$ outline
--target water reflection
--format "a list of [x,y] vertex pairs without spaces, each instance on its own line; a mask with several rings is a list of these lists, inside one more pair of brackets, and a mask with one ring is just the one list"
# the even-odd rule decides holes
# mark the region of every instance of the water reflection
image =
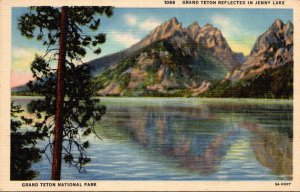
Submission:
[[[267,112],[262,109],[251,106],[247,108],[243,107],[242,108],[223,105],[200,105],[196,107],[147,106],[130,108],[131,107],[115,107],[109,110],[105,121],[114,132],[109,135],[116,135],[116,131],[126,139],[133,140],[146,149],[151,151],[157,155],[162,155],[168,158],[171,162],[176,162],[177,166],[201,174],[211,174],[217,172],[231,145],[244,136],[243,134],[248,133],[252,134],[250,145],[253,149],[257,161],[262,165],[271,169],[274,174],[281,175],[292,175],[292,143],[287,134],[280,133],[277,129],[271,130],[262,128],[259,121],[265,122],[267,118],[275,124],[273,117],[266,116]],[[252,113],[257,115],[252,116],[255,120],[253,121],[247,116]],[[267,111],[271,109],[266,108]]]
[[[151,107],[143,108],[136,108],[133,110],[126,110],[118,109],[118,111],[122,111],[128,115],[123,116],[125,119],[112,122],[115,126],[124,128],[131,132],[131,138],[147,149],[153,150],[176,161],[179,167],[200,173],[211,173],[216,172],[219,165],[226,152],[239,133],[239,129],[229,126],[222,120],[215,117],[206,106],[202,108],[182,108],[179,110],[171,107],[161,110],[158,108]],[[120,118],[120,114],[113,113],[114,115]]]
[[292,176],[292,138],[289,138],[288,135],[281,132],[274,131],[272,132],[263,128],[257,124],[252,122],[244,122],[240,125],[248,130],[254,135],[251,138],[251,145],[254,151],[256,159],[264,166],[270,168],[275,174],[279,175],[283,174],[287,175]]
[[[261,180],[292,179],[293,136],[292,117],[293,116],[291,103],[284,104],[264,104],[256,100],[251,103],[244,103],[239,100],[231,102],[220,100],[187,99],[183,103],[183,99],[140,99],[139,103],[133,102],[125,102],[120,98],[112,99],[108,97],[106,105],[108,110],[103,119],[102,127],[98,126],[97,131],[105,139],[101,141],[91,138],[91,147],[87,150],[91,153],[92,162],[87,165],[87,175],[77,173],[77,171],[68,167],[63,167],[63,178],[70,180],[77,179],[82,180],[86,179],[115,180],[240,180],[256,179]],[[42,162],[33,165],[40,173],[39,179],[50,179],[50,171],[48,159],[44,158]],[[16,103],[25,106],[32,98],[23,99],[19,98]]]

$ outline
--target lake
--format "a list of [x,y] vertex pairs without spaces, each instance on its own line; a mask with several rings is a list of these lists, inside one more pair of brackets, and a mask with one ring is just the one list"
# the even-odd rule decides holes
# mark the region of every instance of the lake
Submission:
[[[246,99],[216,99],[194,98],[101,98],[101,103],[107,106],[107,112],[103,117],[102,122],[96,129],[102,140],[89,135],[90,147],[87,151],[92,161],[85,166],[87,173],[80,173],[74,168],[65,163],[62,164],[62,180],[69,180],[291,180],[293,166],[293,105],[292,100]],[[41,161],[32,165],[33,169],[39,172],[38,180],[47,180],[51,178],[51,166],[45,156]],[[16,103],[24,106],[33,98],[23,97],[12,97]],[[43,141],[38,144],[43,148]]]

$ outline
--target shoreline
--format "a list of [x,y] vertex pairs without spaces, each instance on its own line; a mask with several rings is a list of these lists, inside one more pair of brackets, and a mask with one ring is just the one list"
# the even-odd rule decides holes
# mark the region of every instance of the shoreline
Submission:
[[[99,98],[101,101],[101,103],[106,102],[116,102],[121,101],[122,103],[125,101],[130,102],[134,102],[139,103],[144,102],[146,103],[153,102],[153,99],[167,102],[162,104],[168,104],[168,102],[172,101],[176,101],[180,100],[187,103],[201,104],[216,103],[220,102],[221,103],[243,104],[289,104],[293,105],[294,99],[284,99],[262,98],[226,98],[204,97],[188,97],[190,98],[184,97],[127,97],[117,96],[119,97],[114,96],[110,97],[97,96],[93,98]],[[34,99],[43,98],[43,96],[16,96],[12,95],[10,100],[19,99]],[[152,103],[154,105],[158,103]]]

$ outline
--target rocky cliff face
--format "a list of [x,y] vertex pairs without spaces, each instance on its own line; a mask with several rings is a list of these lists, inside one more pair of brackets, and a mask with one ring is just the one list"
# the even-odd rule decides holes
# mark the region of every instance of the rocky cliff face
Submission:
[[[176,18],[172,18],[156,28],[138,43],[127,50],[134,50],[131,55],[121,60],[115,65],[113,65],[98,77],[99,83],[105,86],[99,88],[98,95],[135,95],[156,94],[173,95],[183,91],[188,92],[192,95],[198,95],[208,89],[210,80],[223,79],[226,73],[234,67],[240,64],[239,60],[235,58],[238,54],[234,53],[230,48],[220,30],[208,24],[201,28],[199,24],[195,22],[187,28],[183,28]],[[244,55],[239,55],[241,60]]]
[[174,16],[168,21],[154,29],[152,33],[141,41],[142,42],[147,45],[160,40],[166,39],[172,36],[177,37],[177,42],[181,37],[185,37],[185,39],[181,41],[187,40],[186,39],[186,36],[188,36],[200,46],[206,48],[215,56],[225,64],[230,70],[240,65],[244,60],[244,56],[240,53],[234,53],[229,46],[221,31],[210,24],[207,24],[203,27],[200,26],[198,22],[194,21],[191,25],[186,28],[182,28],[182,26]]
[[202,46],[210,50],[210,52],[224,62],[225,65],[230,69],[232,69],[240,65],[244,61],[244,57],[242,53],[234,53],[229,46],[221,31],[210,24],[206,24],[202,29],[200,26],[197,22],[194,22],[193,24],[186,28],[192,38],[198,43]]
[[[107,70],[103,74],[99,76],[100,84],[105,86],[99,88],[98,94],[103,95],[126,95],[130,96],[145,95],[151,95],[164,96],[168,95],[177,96],[198,96],[210,90],[212,80],[222,80],[227,72],[230,71],[225,78],[237,83],[241,80],[248,80],[255,79],[259,73],[263,76],[258,81],[247,81],[248,84],[252,82],[258,87],[263,81],[271,79],[278,81],[285,79],[290,83],[290,78],[283,78],[282,74],[284,70],[290,72],[292,67],[293,59],[293,25],[290,21],[285,24],[280,20],[276,20],[265,33],[258,37],[249,56],[245,59],[243,55],[232,51],[220,30],[207,23],[203,28],[196,21],[184,29],[175,17],[154,29],[151,33],[135,45],[127,50],[135,49],[135,52]],[[280,85],[277,83],[271,87],[265,86],[265,93],[271,90],[273,95],[279,97],[285,84]],[[246,97],[249,90],[243,90]],[[264,85],[270,84],[270,82],[265,82]]]
[[141,40],[138,44],[142,44],[146,46],[158,41],[169,38],[171,36],[177,31],[181,31],[183,29],[181,23],[179,23],[176,17],[174,17],[172,18],[166,22],[157,27],[147,36]]
[[199,42],[200,33],[201,31],[201,27],[197,21],[195,21],[185,29],[189,32],[189,33],[192,38],[193,39],[197,42]]
[[[157,27],[139,42],[135,44],[129,48],[121,52],[117,53],[92,61],[91,64],[95,69],[95,74],[110,66],[118,63],[123,59],[140,50],[156,42],[172,38],[177,42],[177,45],[181,44],[188,45],[192,40],[192,44],[196,44],[207,49],[218,59],[230,70],[240,65],[244,59],[243,55],[239,53],[234,53],[229,46],[226,40],[223,36],[220,30],[216,28],[209,24],[206,24],[202,29],[196,21],[186,28],[183,28],[181,23],[179,23],[176,17],[174,17]],[[189,49],[189,46],[186,47]]]
[[[226,73],[226,68],[221,66],[213,61],[213,56],[208,52],[206,53],[205,62],[203,57],[197,56],[197,49],[192,47],[198,47],[196,43],[191,41],[190,37],[184,33],[180,33],[170,37],[167,39],[150,45],[131,57],[121,61],[118,65],[111,67],[98,76],[97,81],[104,87],[99,87],[98,95],[114,95],[129,96],[152,95],[162,96],[165,95],[175,95],[182,96],[186,93],[201,93],[208,88],[209,84],[206,83],[204,87],[203,81],[215,79],[208,73],[212,71],[220,73],[219,78],[222,78]],[[200,58],[198,64],[194,64],[194,57]]]
[[183,28],[181,23],[174,17],[157,27],[139,42],[128,49],[124,51],[131,54],[125,56],[114,65],[112,65],[101,74],[97,78],[100,84],[105,86],[99,88],[98,95],[128,95],[128,96],[153,94],[174,95],[186,92],[195,96],[200,94],[208,89],[210,84],[209,80],[223,79],[226,73],[235,67],[240,65],[243,58],[243,54],[234,53],[230,48],[220,30],[207,23],[202,29],[197,22],[193,22],[189,27]]
[[151,44],[164,39],[168,38],[173,35],[176,31],[178,31],[182,30],[182,26],[178,21],[176,17],[173,17],[150,32],[151,33],[142,39],[142,40],[123,51],[112,54],[98,59],[96,59],[90,62],[90,65],[92,65],[94,69],[94,74],[96,74],[111,66],[116,64],[122,60],[128,57],[138,51]]
[[245,62],[240,67],[236,69],[232,72],[227,75],[226,79],[234,80],[245,79],[249,79],[255,75],[260,73],[269,68],[275,68],[284,65],[293,61],[293,25],[290,21],[285,24],[280,20],[275,20],[269,29],[260,36],[259,36],[254,45],[250,54]]

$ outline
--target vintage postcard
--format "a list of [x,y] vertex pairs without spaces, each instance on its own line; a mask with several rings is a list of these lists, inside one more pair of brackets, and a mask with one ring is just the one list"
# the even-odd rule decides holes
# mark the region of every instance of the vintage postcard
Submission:
[[2,0],[0,10],[0,45],[1,49],[0,80],[1,97],[0,191],[295,191],[300,190],[299,150],[300,146],[299,127],[299,83],[300,7],[300,0],[211,0],[207,1],[165,0],[143,1],[134,0],[46,1],[16,1]]

